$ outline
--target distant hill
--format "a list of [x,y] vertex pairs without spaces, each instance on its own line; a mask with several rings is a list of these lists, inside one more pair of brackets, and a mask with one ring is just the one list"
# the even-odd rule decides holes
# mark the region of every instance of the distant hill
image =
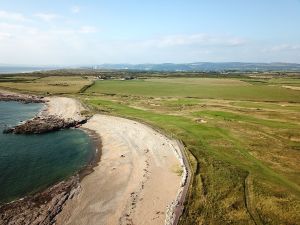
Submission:
[[105,69],[128,70],[132,70],[153,71],[212,71],[300,71],[300,64],[290,63],[251,63],[233,62],[223,63],[201,62],[196,63],[176,64],[172,63],[154,64],[104,64],[93,66],[94,69]]

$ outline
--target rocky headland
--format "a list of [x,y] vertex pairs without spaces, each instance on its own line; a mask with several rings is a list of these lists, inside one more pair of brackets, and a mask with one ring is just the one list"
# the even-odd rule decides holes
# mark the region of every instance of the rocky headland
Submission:
[[[47,107],[35,117],[20,124],[13,127],[6,128],[3,132],[5,133],[24,134],[40,134],[58,130],[63,129],[74,127],[78,127],[83,124],[87,122],[87,118],[80,115],[80,108],[76,109],[74,114],[70,116],[65,116],[58,111],[52,109],[57,107],[57,103],[53,103],[57,100],[62,103],[68,100],[75,101],[75,100],[62,97],[46,98],[32,95],[28,95],[9,93],[0,93],[0,101],[16,101],[24,103],[44,103]],[[66,115],[68,115],[68,107],[65,108]],[[72,113],[75,109],[71,109]]]
[[[99,156],[97,152],[94,160],[85,168],[78,172],[77,174],[46,189],[12,202],[0,205],[0,224],[11,225],[47,225],[55,223],[57,214],[59,214],[67,200],[70,199],[80,191],[80,181],[83,177],[91,172],[99,159]],[[24,134],[40,134],[67,128],[80,126],[82,124],[87,122],[87,118],[81,115],[83,108],[78,100],[62,97],[42,97],[4,92],[0,92],[0,101],[16,101],[24,103],[45,103],[45,108],[33,118],[24,122],[21,124],[4,130],[5,133]],[[101,140],[95,138],[95,134],[91,133],[91,137],[97,146],[100,141]]]
[[24,134],[40,134],[58,130],[63,129],[80,126],[82,124],[87,122],[87,119],[83,119],[79,121],[75,120],[71,120],[71,119],[67,120],[53,116],[48,115],[50,116],[42,117],[38,116],[30,120],[28,120],[24,123],[11,128],[8,128],[4,130],[5,133]]

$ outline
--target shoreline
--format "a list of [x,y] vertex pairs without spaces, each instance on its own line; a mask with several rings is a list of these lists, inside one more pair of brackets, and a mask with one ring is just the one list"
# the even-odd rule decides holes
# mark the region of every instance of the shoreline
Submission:
[[0,100],[7,101],[16,101],[24,103],[43,103],[44,107],[36,116],[18,125],[8,128],[3,131],[4,133],[25,134],[40,134],[59,130],[74,127],[79,128],[83,124],[87,122],[87,117],[81,115],[82,105],[75,100],[64,97],[51,97],[39,98],[35,96],[17,95],[11,95],[13,94],[6,95],[0,94]]
[[101,154],[102,144],[100,136],[94,131],[86,128],[80,128],[76,128],[81,130],[87,134],[92,142],[93,148],[93,155],[91,159],[87,165],[76,173],[79,175],[79,181],[80,183],[83,179],[94,171],[94,167],[96,167],[99,163],[101,159]]
[[32,95],[18,94],[0,89],[0,101],[13,101],[20,102],[25,104],[30,103],[46,103],[46,101],[44,97],[41,97]]
[[[100,161],[101,155],[101,141],[98,136],[87,130],[78,128],[87,134],[93,143],[94,146],[93,151],[93,156],[88,164],[86,165],[74,174],[50,185],[18,199],[0,205],[0,224],[14,224],[18,223],[35,224],[45,224],[43,225],[53,224],[56,222],[55,218],[62,210],[66,202],[71,199],[80,192],[81,188],[80,184],[84,178],[91,174]],[[35,215],[38,218],[34,218]]]
[[[190,180],[191,171],[187,162],[184,147],[182,143],[170,137],[159,130],[145,123],[118,117],[108,116],[97,114],[92,117],[84,124],[77,127],[87,133],[95,146],[93,156],[90,162],[73,176],[49,187],[31,196],[27,196],[23,199],[10,203],[14,209],[21,202],[28,207],[29,203],[46,195],[56,198],[62,198],[63,202],[56,200],[57,204],[44,217],[48,222],[44,224],[83,224],[103,220],[105,224],[139,224],[145,220],[147,224],[152,224],[151,220],[156,220],[156,224],[162,224],[173,225],[177,224],[182,213]],[[65,116],[65,109],[61,110],[69,102],[63,101],[62,97],[52,97],[43,99],[46,106],[38,115],[53,114],[60,117]],[[91,216],[87,217],[89,213],[89,207],[94,204],[99,204],[107,201],[105,208],[114,209],[116,213],[105,212],[97,210]],[[77,107],[71,115],[67,115],[67,119],[73,116],[78,117],[78,112],[84,107],[76,100],[67,98]],[[50,191],[61,185],[63,192],[58,191],[54,197]],[[143,134],[145,139],[138,140],[127,134],[132,132],[133,136]],[[176,175],[174,171],[174,165],[182,170],[182,175]],[[81,222],[77,222],[76,216],[78,212],[76,206],[83,207],[79,210]],[[27,212],[23,219],[28,222],[28,214],[33,212]],[[126,132],[118,134],[118,126]],[[108,152],[108,149],[114,149],[119,154]],[[115,206],[116,194],[119,203]],[[144,145],[144,141],[149,142],[148,147]],[[123,183],[123,185],[113,184],[115,182]],[[31,211],[35,212],[38,208],[32,208]],[[103,119],[107,121],[103,128]],[[99,163],[103,154],[103,162]],[[106,190],[101,195],[101,189]],[[47,220],[51,214],[51,221]],[[54,99],[61,102],[55,103]],[[159,149],[156,142],[160,143]],[[0,217],[2,210],[0,205]],[[120,174],[116,177],[114,173]],[[119,167],[123,168],[118,172]],[[54,100],[49,103],[49,99]],[[120,197],[118,193],[123,193]],[[69,182],[73,185],[68,186]],[[164,179],[167,183],[162,182]]]
[[[82,190],[74,198],[67,202],[61,213],[57,217],[57,225],[64,224],[80,225],[85,224],[162,224],[172,225],[177,223],[178,219],[181,215],[185,195],[185,191],[188,186],[189,171],[185,165],[183,160],[178,160],[185,157],[181,152],[181,148],[176,140],[170,138],[149,126],[136,121],[118,117],[96,114],[83,126],[97,131],[101,137],[103,144],[101,162],[99,166],[95,167],[95,171],[85,178],[81,184]],[[181,168],[183,173],[179,175],[174,170],[174,165],[177,169]]]
[[[46,187],[32,192],[19,199],[16,199],[10,202],[0,204],[0,223],[9,224],[21,223],[40,224],[51,224],[55,223],[55,218],[60,212],[66,201],[73,198],[80,190],[80,182],[88,175],[94,171],[94,167],[98,165],[101,157],[101,139],[94,131],[84,128],[78,127],[75,129],[80,129],[88,136],[92,143],[92,147],[93,155],[86,165],[74,174],[65,178]],[[49,106],[45,98],[39,98],[35,96],[10,93],[7,98],[5,94],[0,93],[0,101],[16,101],[24,104],[31,103],[40,103],[44,105],[40,111],[36,114],[34,118],[43,115],[47,115]],[[34,214],[38,218],[33,218]]]

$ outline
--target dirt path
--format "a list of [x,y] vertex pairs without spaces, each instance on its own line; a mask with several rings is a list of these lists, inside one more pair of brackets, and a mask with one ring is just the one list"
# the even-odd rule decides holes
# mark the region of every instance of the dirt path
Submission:
[[246,206],[249,213],[252,219],[255,224],[256,225],[263,225],[263,224],[258,213],[257,212],[255,205],[254,198],[253,190],[253,186],[252,181],[253,183],[252,177],[249,173],[245,180],[245,196]]
[[57,224],[70,224],[74,225],[99,224],[130,224],[147,225],[172,224],[174,203],[178,199],[183,188],[181,184],[185,181],[184,174],[181,177],[178,173],[182,168],[182,163],[180,150],[177,142],[169,139],[156,131],[143,124],[134,121],[116,117],[101,115],[94,115],[84,127],[95,131],[101,136],[103,148],[101,160],[98,166],[94,168],[95,171],[82,180],[80,193],[67,203],[57,218]]

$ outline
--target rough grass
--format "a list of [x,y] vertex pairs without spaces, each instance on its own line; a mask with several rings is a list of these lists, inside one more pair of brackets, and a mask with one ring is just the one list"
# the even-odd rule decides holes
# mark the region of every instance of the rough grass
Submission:
[[47,77],[30,79],[24,79],[24,77],[11,77],[12,81],[0,82],[0,88],[4,88],[17,91],[34,93],[45,94],[59,94],[76,93],[80,91],[83,87],[92,83],[93,82],[83,77],[77,76],[73,76],[75,77],[69,76],[65,77],[61,76],[51,76]]
[[158,96],[171,97],[189,97],[209,99],[211,98],[216,99],[249,100],[254,101],[275,101],[296,102],[300,102],[299,96],[299,92],[276,85],[273,86],[269,85],[251,85],[237,79],[227,79],[205,78],[201,79],[195,78],[184,78],[174,79],[168,78],[170,79],[157,79],[135,80],[128,81],[108,80],[97,81],[96,84],[87,91],[88,93],[115,94],[160,97]]
[[[119,115],[141,120],[159,127],[175,137],[184,141],[188,148],[195,157],[199,163],[196,168],[192,193],[190,197],[185,220],[186,224],[202,223],[207,224],[218,224],[222,221],[224,223],[251,224],[252,221],[245,203],[244,182],[250,171],[258,183],[268,181],[270,184],[280,188],[296,203],[300,192],[299,187],[292,179],[288,179],[284,172],[272,167],[272,164],[262,158],[256,157],[252,155],[256,151],[260,152],[265,150],[258,145],[254,150],[249,147],[256,140],[253,140],[249,143],[242,139],[247,139],[247,133],[242,137],[237,136],[231,131],[235,126],[222,125],[224,118],[231,123],[238,123],[245,117],[239,117],[239,122],[231,113],[225,113],[219,118],[214,118],[215,122],[210,122],[206,124],[198,124],[193,120],[184,116],[176,116],[156,113],[129,107],[116,99],[108,100],[100,100],[96,98],[87,100],[87,103],[99,111],[107,113]],[[269,122],[263,124],[260,119],[249,119],[247,116],[244,122],[248,124],[253,122],[261,126],[270,126]],[[210,112],[206,112],[202,114],[215,117],[221,113]],[[285,205],[279,205],[277,213],[285,211]],[[259,198],[255,199],[255,203],[264,202],[263,196],[259,196]],[[290,160],[296,162],[299,160],[299,153],[296,158],[286,157]],[[295,173],[299,172],[299,167],[291,167]],[[278,130],[278,123],[270,127]],[[267,191],[271,193],[274,191],[267,185]],[[285,212],[292,215],[295,211]],[[266,213],[260,215],[263,217],[270,214]],[[274,196],[274,203],[278,199]],[[266,212],[272,209],[264,209]],[[291,172],[290,178],[294,177]]]
[[[54,93],[73,93],[74,97],[78,97],[95,112],[117,115],[145,122],[161,129],[170,135],[181,140],[185,143],[193,168],[193,180],[181,224],[299,224],[300,196],[300,169],[299,165],[300,157],[300,92],[282,87],[286,83],[290,85],[298,85],[300,79],[246,79],[242,81],[238,79],[184,78],[123,81],[110,80],[106,81],[98,81],[90,87],[82,89],[86,83],[72,86],[64,86],[54,85],[58,83],[71,82],[68,77],[62,77],[60,81],[55,78],[44,78],[24,84],[19,90],[40,92],[40,89],[30,83],[43,85],[43,91],[50,90]],[[1,87],[9,82],[0,82]],[[83,89],[83,93],[74,94]]]
[[[154,79],[142,81],[99,81],[87,91],[86,95],[81,98],[96,111],[127,117],[143,121],[159,128],[179,139],[183,140],[187,148],[197,161],[194,168],[194,177],[183,219],[181,224],[297,224],[300,220],[298,213],[300,202],[299,162],[300,158],[299,150],[300,142],[299,107],[299,91],[287,91],[280,86],[284,80],[278,81],[279,86],[258,85],[231,79]],[[251,182],[247,181],[251,174]]]

